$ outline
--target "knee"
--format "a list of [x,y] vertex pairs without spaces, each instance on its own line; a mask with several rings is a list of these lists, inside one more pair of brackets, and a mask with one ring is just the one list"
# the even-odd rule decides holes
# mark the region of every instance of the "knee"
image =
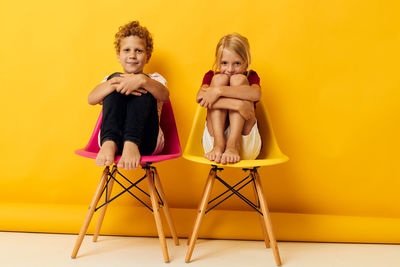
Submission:
[[103,101],[103,106],[104,104],[105,103],[111,102],[115,101],[118,101],[119,99],[123,97],[124,96],[116,91],[114,91],[112,92],[106,96],[105,97]]
[[230,85],[232,86],[247,85],[249,84],[248,80],[246,76],[242,74],[235,74],[230,77]]
[[149,104],[154,103],[156,103],[156,99],[154,97],[151,93],[147,92],[146,94],[141,94],[143,95],[137,96],[131,95],[131,97],[135,98],[137,102]]
[[229,83],[229,77],[227,75],[223,74],[215,74],[212,79],[212,80],[211,84],[215,86],[215,85],[219,86],[228,85]]

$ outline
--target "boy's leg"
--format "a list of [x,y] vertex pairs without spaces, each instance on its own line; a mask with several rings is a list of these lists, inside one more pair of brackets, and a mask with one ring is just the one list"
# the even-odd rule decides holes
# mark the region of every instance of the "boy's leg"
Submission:
[[[225,133],[227,114],[227,110],[213,109],[207,109],[207,128],[209,133],[214,139],[213,149],[205,154],[206,158],[217,163],[221,162],[222,153],[224,152],[225,148]],[[212,80],[211,86],[223,86],[229,84],[229,76],[221,74],[215,74]]]
[[94,163],[99,166],[109,166],[113,163],[116,151],[121,151],[122,147],[122,134],[121,129],[124,123],[123,119],[125,115],[125,102],[124,95],[119,94],[118,92],[114,91],[114,92],[105,97],[103,101],[103,115],[101,129],[101,143],[102,145]]
[[[230,110],[229,113],[229,117],[230,131],[226,145],[226,147],[221,159],[221,163],[225,164],[228,163],[235,163],[240,161],[240,141],[243,135],[249,134],[252,128],[256,121],[256,119],[252,118],[246,121],[238,112]],[[248,81],[246,76],[242,75],[233,75],[230,80],[230,85],[232,86],[249,85]]]
[[123,136],[124,144],[121,158],[118,164],[118,168],[133,169],[138,167],[140,162],[141,154],[148,155],[152,154],[155,148],[159,129],[157,107],[157,100],[149,93],[140,96],[128,95],[127,112]]

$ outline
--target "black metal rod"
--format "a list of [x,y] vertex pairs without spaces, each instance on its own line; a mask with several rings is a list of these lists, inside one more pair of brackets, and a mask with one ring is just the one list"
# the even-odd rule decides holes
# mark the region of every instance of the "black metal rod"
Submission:
[[[208,204],[212,203],[212,202],[226,194],[227,192],[231,192],[230,191],[228,188],[227,190],[218,196],[208,202]],[[250,175],[249,175],[242,180],[235,184],[233,187],[234,188],[240,184],[248,178],[249,178]]]
[[151,196],[148,194],[136,185],[139,183],[145,178],[147,177],[147,174],[146,174],[141,178],[134,183],[133,183],[127,178],[119,172],[117,173],[121,176],[135,187],[143,193],[149,197]]
[[257,209],[256,205],[249,200],[241,194],[234,189],[228,184],[223,180],[220,177],[216,176],[216,179],[226,186],[228,188],[241,199],[247,204],[254,209],[260,213],[262,213]]
[[159,193],[155,184],[154,171],[152,171],[153,182],[156,193],[157,194],[159,199],[158,203],[162,208],[164,205],[163,201]]
[[[235,194],[233,193],[232,193],[219,202],[212,207],[208,209],[205,213],[206,214],[213,209],[229,198],[233,195]],[[239,188],[237,189],[240,190],[251,182],[252,182],[251,180],[247,182]]]
[[145,203],[136,196],[131,192],[123,185],[116,179],[114,177],[114,179],[119,185],[125,189],[125,191],[129,193],[144,205],[153,212],[153,210]]
[[96,211],[105,205],[111,202],[117,198],[124,193],[128,191],[132,188],[134,187],[132,185],[130,186],[126,189],[121,192],[112,198],[108,201],[106,201],[101,205],[94,210]]

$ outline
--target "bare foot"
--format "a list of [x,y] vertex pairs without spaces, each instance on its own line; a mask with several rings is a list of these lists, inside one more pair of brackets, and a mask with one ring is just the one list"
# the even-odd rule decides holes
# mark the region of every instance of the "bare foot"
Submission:
[[134,143],[129,141],[125,141],[122,153],[122,155],[117,165],[118,168],[123,168],[126,170],[136,169],[139,166],[141,157],[137,144]]
[[236,163],[240,161],[239,149],[238,147],[240,146],[227,146],[227,147],[223,154],[222,153],[221,162],[222,164],[231,163]]
[[108,140],[102,144],[102,145],[100,150],[97,155],[95,162],[95,165],[100,166],[108,166],[112,165],[114,160],[115,154],[117,150],[117,147],[114,141]]
[[205,154],[205,157],[211,161],[215,161],[216,163],[220,163],[221,161],[222,154],[224,150],[224,146],[215,145],[213,149],[209,152]]

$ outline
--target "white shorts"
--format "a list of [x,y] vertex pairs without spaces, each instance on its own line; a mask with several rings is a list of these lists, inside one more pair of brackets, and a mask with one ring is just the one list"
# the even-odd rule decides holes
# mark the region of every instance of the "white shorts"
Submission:
[[[259,133],[258,127],[256,122],[248,135],[242,135],[240,142],[240,158],[246,160],[251,160],[256,159],[260,152],[262,144],[261,137]],[[207,123],[206,121],[202,142],[205,153],[207,153],[213,149],[214,143],[214,138],[210,134],[207,127]],[[229,136],[230,126],[225,131],[226,138]]]

